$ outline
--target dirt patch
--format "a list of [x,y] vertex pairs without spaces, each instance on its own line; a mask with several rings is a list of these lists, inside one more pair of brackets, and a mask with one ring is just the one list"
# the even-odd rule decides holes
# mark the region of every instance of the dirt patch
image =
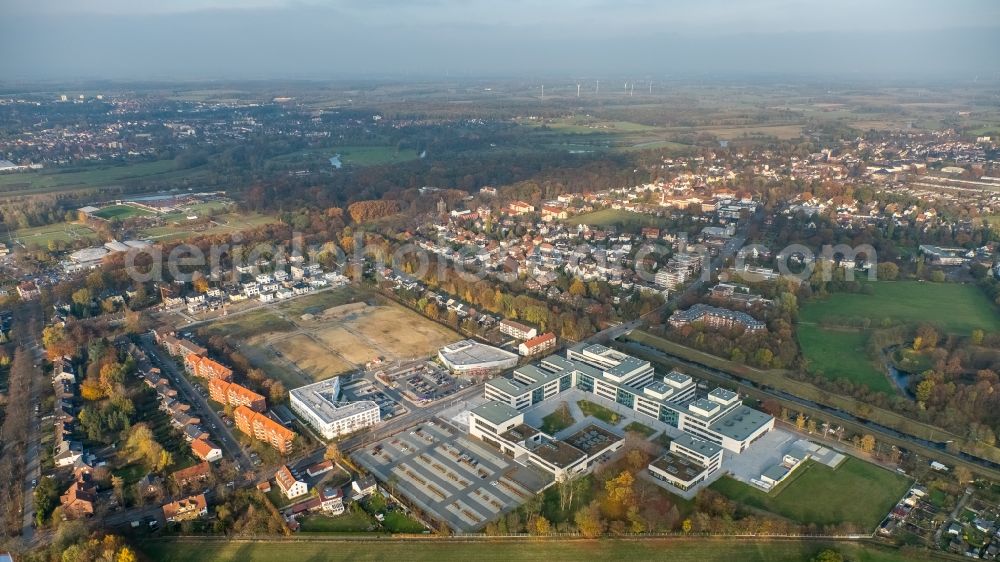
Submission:
[[322,380],[352,370],[353,366],[337,356],[305,334],[300,334],[275,343],[273,347],[282,353],[284,357],[296,364],[299,368],[310,374],[314,380]]

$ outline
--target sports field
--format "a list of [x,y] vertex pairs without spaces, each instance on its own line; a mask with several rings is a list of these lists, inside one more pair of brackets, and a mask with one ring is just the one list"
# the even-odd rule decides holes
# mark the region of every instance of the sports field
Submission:
[[809,324],[799,324],[797,332],[798,342],[803,354],[809,360],[808,369],[815,373],[821,372],[825,377],[832,379],[846,379],[855,384],[865,384],[872,390],[891,394],[895,391],[886,374],[875,368],[866,350],[868,332],[863,330],[849,330],[825,329]]
[[874,290],[873,295],[837,293],[825,299],[810,301],[801,308],[800,323],[818,323],[824,318],[870,318],[874,325],[886,318],[894,322],[925,322],[937,325],[947,332],[966,335],[976,328],[992,331],[1000,331],[1000,318],[996,307],[977,286],[965,284],[906,281],[891,282],[879,281],[871,284]]
[[58,223],[49,225],[21,229],[11,232],[9,237],[5,231],[2,241],[10,245],[16,240],[28,247],[35,245],[46,249],[50,241],[69,243],[79,239],[85,239],[97,242],[98,238],[96,232],[88,226],[75,223]]
[[836,470],[810,460],[769,494],[756,488],[728,477],[724,477],[712,484],[711,488],[740,503],[774,513],[805,524],[830,525],[844,523],[851,523],[872,531],[908,489],[910,482],[904,477],[877,466],[849,456]]
[[346,541],[288,540],[276,542],[227,540],[157,540],[138,543],[139,549],[154,562],[187,562],[191,560],[211,560],[217,562],[271,562],[275,560],[317,561],[322,560],[395,560],[441,562],[479,560],[574,562],[581,560],[660,560],[678,562],[806,562],[825,548],[834,548],[853,562],[906,562],[933,560],[929,553],[900,552],[886,548],[847,542],[834,544],[815,541],[775,541],[714,539],[699,537],[687,539],[537,541],[490,541],[464,542],[453,540],[404,541],[382,540],[376,544],[370,541]]
[[124,220],[125,219],[140,216],[148,216],[154,213],[149,211],[129,205],[115,205],[103,208],[93,213],[93,216],[107,220],[118,219]]
[[604,209],[571,217],[565,220],[565,224],[574,225],[585,224],[590,226],[599,227],[615,226],[633,229],[644,227],[659,227],[664,225],[666,220],[662,218],[618,209]]

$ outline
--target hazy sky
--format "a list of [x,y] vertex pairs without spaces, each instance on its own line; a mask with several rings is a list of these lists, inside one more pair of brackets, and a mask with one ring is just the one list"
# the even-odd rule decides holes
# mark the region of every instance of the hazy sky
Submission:
[[0,80],[103,78],[125,79],[280,78],[285,77],[328,78],[463,75],[493,76],[556,75],[591,76],[633,74],[664,76],[696,73],[712,75],[782,73],[906,77],[995,78],[1000,70],[1000,1],[992,0],[481,0],[1,0],[0,5]]

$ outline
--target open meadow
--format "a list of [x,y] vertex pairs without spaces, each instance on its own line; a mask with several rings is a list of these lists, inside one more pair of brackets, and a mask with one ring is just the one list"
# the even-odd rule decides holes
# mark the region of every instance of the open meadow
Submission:
[[820,373],[830,379],[846,379],[857,385],[866,384],[871,390],[891,394],[895,391],[886,374],[874,366],[873,358],[869,358],[866,347],[869,335],[868,331],[857,329],[841,329],[823,328],[810,324],[799,324],[797,330],[798,342],[804,356],[808,361],[807,367],[811,372]]
[[997,313],[997,309],[977,286],[969,284],[937,283],[914,281],[879,281],[870,284],[875,292],[870,295],[851,293],[836,293],[824,299],[811,300],[802,307],[799,321],[803,323],[820,323],[826,318],[869,318],[874,326],[886,318],[894,323],[905,322],[926,322],[937,326],[949,333],[965,335],[978,328],[990,331],[1000,331],[1000,317]]
[[797,338],[809,370],[832,379],[846,379],[856,384],[866,384],[872,390],[889,393],[895,389],[867,351],[869,332],[865,330],[824,327],[823,323],[831,324],[852,322],[861,319],[869,319],[873,327],[884,323],[929,323],[948,333],[967,335],[976,328],[992,331],[1000,330],[1000,318],[995,307],[978,287],[971,285],[911,281],[893,282],[880,281],[871,284],[874,294],[836,293],[824,299],[811,300],[802,307],[797,327]]

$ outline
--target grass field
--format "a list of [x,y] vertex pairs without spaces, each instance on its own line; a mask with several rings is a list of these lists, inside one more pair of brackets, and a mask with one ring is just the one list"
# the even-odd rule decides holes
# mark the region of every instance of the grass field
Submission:
[[550,414],[543,417],[540,429],[547,434],[552,435],[573,425],[576,421],[573,417],[568,408],[564,408],[560,407]]
[[586,400],[582,400],[577,403],[581,410],[585,415],[590,416],[610,424],[615,425],[621,421],[621,417],[615,412],[601,405]]
[[138,543],[139,549],[154,562],[186,562],[190,560],[211,560],[217,562],[271,562],[275,560],[316,561],[325,560],[405,560],[409,562],[465,562],[472,560],[578,561],[583,560],[659,560],[677,562],[806,562],[825,548],[834,548],[853,562],[910,562],[934,559],[927,552],[901,552],[880,547],[851,543],[834,544],[814,541],[790,541],[726,540],[695,538],[689,539],[543,541],[494,541],[468,542],[433,540],[419,542],[382,540],[376,546],[369,542],[292,540],[268,542],[228,540],[224,541],[192,540],[158,540]]
[[163,242],[181,240],[195,236],[205,236],[239,232],[278,221],[275,217],[256,213],[241,214],[233,213],[216,216],[212,222],[195,225],[186,224],[185,220],[179,219],[163,226],[148,228],[140,231],[140,236],[159,242]]
[[51,169],[37,172],[0,175],[0,197],[37,193],[54,192],[82,188],[103,187],[122,184],[130,181],[145,179],[167,180],[193,178],[204,171],[200,168],[193,168],[182,170],[176,170],[173,160],[160,160],[149,162],[137,162],[113,166],[89,168],[76,171],[62,171]]
[[622,228],[635,229],[643,227],[659,227],[666,223],[665,219],[618,209],[604,209],[571,217],[565,220],[565,224],[574,225],[585,224],[590,226],[599,227],[617,226]]
[[342,165],[365,166],[398,163],[417,159],[419,155],[414,149],[405,149],[397,150],[395,146],[343,146],[320,150],[312,148],[281,155],[271,159],[271,162],[283,164],[299,164],[327,169],[332,169],[329,159],[339,153]]
[[336,517],[316,516],[304,517],[301,521],[301,532],[345,532],[349,533],[356,532],[366,532],[372,528],[375,524],[374,520],[366,513],[362,511],[350,511]]
[[332,152],[340,154],[341,161],[346,165],[364,166],[402,162],[417,159],[418,155],[414,149],[406,149],[398,150],[394,147],[386,146],[347,146],[337,148]]
[[895,392],[893,386],[882,372],[873,365],[873,358],[866,353],[867,331],[825,328],[818,324],[824,320],[869,318],[874,326],[884,321],[913,323],[922,322],[933,324],[946,332],[965,335],[977,328],[993,331],[1000,330],[1000,318],[995,307],[978,287],[971,285],[906,281],[872,283],[874,294],[836,293],[825,299],[809,301],[802,308],[797,329],[799,345],[811,371],[818,372],[831,379],[847,379],[856,384],[867,384],[872,390],[889,393]]
[[875,323],[888,319],[895,322],[925,322],[937,325],[949,333],[967,334],[977,327],[989,331],[1000,331],[1000,318],[995,307],[978,287],[971,285],[909,281],[890,282],[880,281],[871,284],[875,291],[872,295],[837,293],[825,299],[807,302],[801,309],[800,322],[815,323],[825,318],[869,318]]
[[791,481],[783,484],[774,492],[768,493],[728,477],[724,477],[712,484],[711,488],[743,504],[768,511],[805,524],[829,525],[843,523],[852,523],[872,531],[908,488],[910,482],[902,476],[856,458],[848,457],[836,470],[810,460],[790,476]]
[[872,390],[887,393],[893,393],[894,389],[886,374],[875,368],[866,351],[868,332],[863,330],[844,330],[824,329],[814,325],[799,325],[797,332],[798,341],[803,354],[809,361],[809,371],[820,372],[829,379],[845,378],[856,384],[865,384]]
[[103,208],[93,213],[94,216],[108,220],[118,219],[122,220],[139,216],[148,216],[154,213],[149,211],[129,205],[115,205]]
[[28,247],[35,244],[43,248],[47,247],[50,241],[69,243],[77,239],[98,240],[96,232],[88,226],[74,223],[59,223],[43,226],[26,228],[14,231],[3,239],[4,243],[11,244],[15,238]]

